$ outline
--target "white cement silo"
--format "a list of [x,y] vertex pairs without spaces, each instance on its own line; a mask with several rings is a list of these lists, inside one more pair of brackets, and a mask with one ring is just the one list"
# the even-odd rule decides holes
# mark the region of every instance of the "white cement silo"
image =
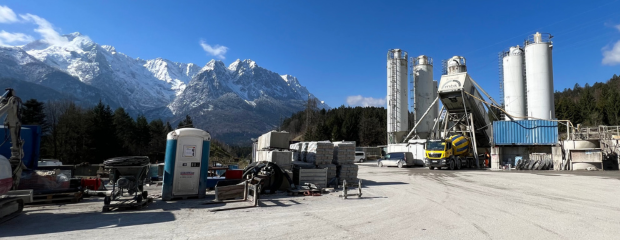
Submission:
[[[503,60],[503,79],[504,103],[506,112],[514,117],[515,120],[525,119],[522,117],[527,117],[526,106],[525,84],[524,73],[524,67],[523,50],[518,46],[510,48],[509,52],[504,52]],[[505,116],[505,120],[510,120],[509,116]]]
[[550,40],[551,36],[548,34],[543,35],[537,32],[526,41],[525,49],[525,53],[527,100],[527,109],[528,117],[540,119],[554,119],[555,117],[553,86],[552,50],[553,45]]
[[[428,58],[427,56],[421,55],[414,60],[414,86],[415,91],[414,93],[415,115],[416,117],[415,122],[419,121],[420,119],[431,105],[435,99],[437,90],[436,81],[433,81],[433,63],[432,58]],[[419,137],[423,139],[428,137],[434,124],[434,120],[437,116],[437,111],[432,109],[424,118],[416,128],[416,132]]]
[[407,52],[397,49],[388,50],[387,61],[387,111],[388,117],[387,121],[388,143],[395,143],[400,142],[407,133],[408,129],[408,86],[407,82],[408,70],[408,56]]

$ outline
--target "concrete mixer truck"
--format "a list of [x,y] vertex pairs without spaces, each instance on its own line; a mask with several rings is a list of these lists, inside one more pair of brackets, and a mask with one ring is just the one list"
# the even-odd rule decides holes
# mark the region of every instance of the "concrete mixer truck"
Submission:
[[469,139],[463,135],[457,134],[446,139],[430,140],[432,139],[427,140],[425,153],[426,163],[430,170],[439,169],[445,167],[451,170],[465,168],[471,168],[475,166],[475,159],[471,149],[471,143]]

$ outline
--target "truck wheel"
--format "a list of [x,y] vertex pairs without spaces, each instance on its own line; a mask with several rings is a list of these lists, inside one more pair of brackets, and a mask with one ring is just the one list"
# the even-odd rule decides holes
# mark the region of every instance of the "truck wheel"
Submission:
[[449,166],[449,170],[454,170],[455,168],[455,162],[452,160],[450,160]]
[[457,160],[456,164],[456,169],[458,170],[462,169],[461,168],[462,161],[460,157],[455,159]]
[[364,159],[360,159],[360,161],[358,162],[363,163],[364,161]]
[[398,168],[403,168],[403,163],[401,162],[398,163]]
[[435,170],[435,167],[431,166],[428,168],[431,170]]

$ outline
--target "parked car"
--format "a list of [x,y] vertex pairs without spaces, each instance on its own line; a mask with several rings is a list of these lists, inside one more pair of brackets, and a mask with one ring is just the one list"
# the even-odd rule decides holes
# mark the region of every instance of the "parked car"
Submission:
[[356,151],[355,154],[355,160],[353,161],[361,163],[365,161],[366,159],[365,152],[361,151]]
[[388,166],[396,166],[400,168],[411,166],[414,166],[415,162],[415,158],[414,160],[413,155],[411,152],[393,152],[395,153],[390,153],[386,154],[386,156],[378,161],[378,165],[379,167]]

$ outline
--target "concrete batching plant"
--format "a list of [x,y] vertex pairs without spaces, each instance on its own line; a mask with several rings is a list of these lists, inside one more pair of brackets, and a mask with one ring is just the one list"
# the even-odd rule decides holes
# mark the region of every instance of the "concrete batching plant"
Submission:
[[402,140],[408,131],[408,88],[407,84],[408,68],[408,53],[399,49],[392,49],[388,51],[387,58],[387,113],[388,117],[387,121],[388,137],[388,144],[396,143]]
[[527,109],[528,117],[540,119],[555,119],[555,114],[553,87],[552,51],[553,44],[550,40],[553,37],[549,34],[542,34],[537,32],[525,41],[525,55],[526,75],[527,97]]
[[[503,93],[504,109],[509,115],[513,116],[514,120],[519,120],[526,116],[527,116],[526,105],[524,70],[524,61],[523,50],[518,46],[514,47],[510,47],[509,51],[505,51],[501,53],[502,58],[503,78]],[[505,116],[505,120],[510,120],[510,116]]]

